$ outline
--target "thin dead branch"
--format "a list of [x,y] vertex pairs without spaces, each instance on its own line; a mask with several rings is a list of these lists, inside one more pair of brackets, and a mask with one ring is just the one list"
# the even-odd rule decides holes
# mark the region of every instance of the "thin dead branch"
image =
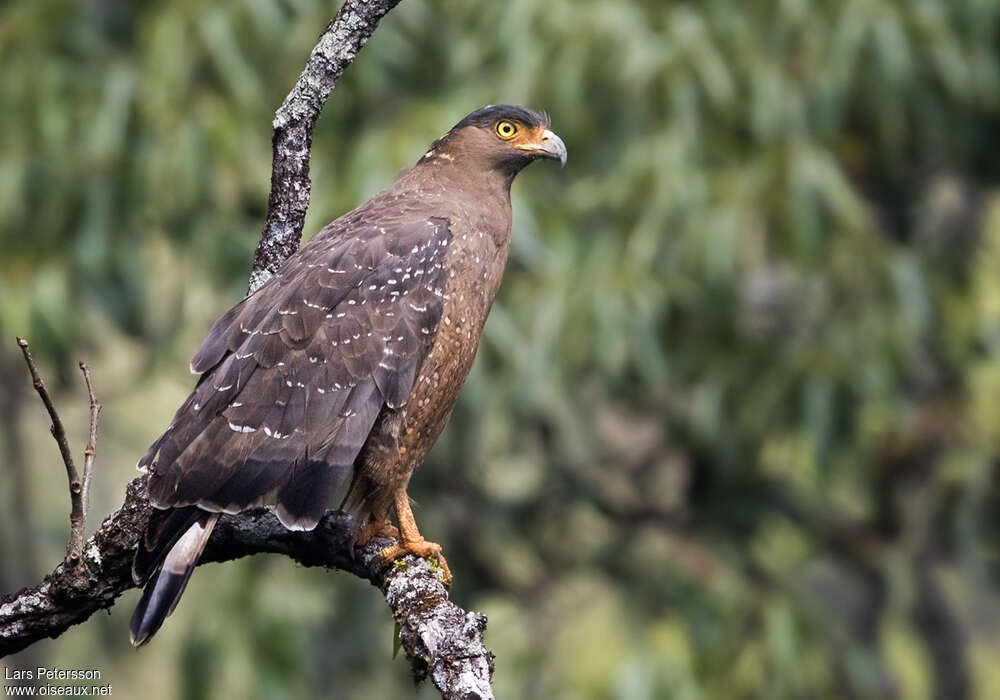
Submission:
[[84,377],[88,394],[90,415],[88,441],[85,447],[81,491],[82,519],[85,527],[88,515],[90,488],[96,451],[99,416],[102,406],[97,400],[93,387],[91,374],[88,365],[81,360],[78,365]]
[[[49,415],[51,422],[50,431],[58,446],[67,474],[71,504],[70,521],[70,534],[67,542],[66,555],[66,562],[71,565],[77,564],[81,558],[86,526],[86,493],[71,453],[64,426],[31,354],[29,344],[24,338],[16,337],[17,343],[20,347],[31,376],[34,388],[39,395]],[[95,431],[92,441],[97,440]],[[89,488],[89,474],[87,480]]]

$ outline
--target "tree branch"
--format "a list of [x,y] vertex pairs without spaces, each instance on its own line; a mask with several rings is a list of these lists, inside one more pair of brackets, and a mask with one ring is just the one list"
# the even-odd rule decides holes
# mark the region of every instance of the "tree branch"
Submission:
[[314,126],[336,82],[374,32],[378,23],[400,0],[345,0],[344,5],[320,36],[299,78],[276,113],[273,121],[271,190],[265,224],[254,256],[248,294],[252,293],[265,283],[298,248],[310,200],[311,182],[309,175],[309,160]]
[[[223,562],[258,553],[280,553],[305,566],[345,570],[371,582],[383,592],[401,629],[400,642],[418,679],[429,677],[445,699],[494,698],[489,684],[493,669],[493,657],[483,644],[486,616],[463,610],[449,601],[447,591],[428,561],[409,556],[385,566],[377,555],[392,540],[374,540],[356,551],[353,545],[355,528],[350,515],[330,510],[313,532],[292,532],[283,527],[270,508],[258,508],[221,517],[199,563]],[[39,583],[0,598],[0,658],[47,637],[56,637],[71,626],[83,622],[100,609],[110,608],[123,592],[136,587],[131,574],[132,559],[151,510],[146,494],[146,475],[129,482],[123,507],[106,518],[95,534],[86,541],[80,567],[60,565]]]
[[[350,515],[330,510],[312,532],[293,532],[284,528],[270,509],[259,508],[221,517],[198,564],[221,562],[263,552],[282,554],[303,565],[345,570],[367,580],[382,591],[400,628],[400,643],[418,680],[429,677],[445,700],[492,700],[493,654],[484,646],[485,615],[465,611],[451,602],[437,571],[426,561],[409,555],[386,566],[377,554],[393,540],[375,539],[359,550],[354,547],[355,526]],[[400,0],[348,0],[321,35],[298,81],[276,113],[274,121],[272,177],[267,217],[254,258],[248,294],[257,290],[298,247],[310,197],[309,156],[314,125],[336,81],[370,37],[382,17]],[[81,623],[98,610],[110,608],[121,593],[135,587],[131,574],[133,556],[152,509],[146,494],[146,475],[129,482],[123,507],[106,518],[94,535],[79,546],[78,566],[60,565],[38,584],[0,598],[0,657],[16,652],[46,637],[57,637],[70,626]],[[75,498],[86,492],[93,456],[99,410],[86,367],[81,364],[91,401],[90,441],[87,446],[83,484],[76,476],[61,427],[61,447]],[[30,359],[29,365],[55,425],[58,417]]]
[[89,425],[88,440],[84,452],[84,462],[80,497],[82,509],[82,520],[85,528],[88,515],[90,488],[96,451],[99,415],[102,407],[97,400],[93,387],[91,374],[88,365],[81,360],[78,365],[84,377],[89,401]]
[[[33,385],[40,397],[49,415],[51,422],[50,431],[58,446],[67,474],[71,504],[70,522],[71,526],[66,551],[66,562],[74,565],[80,561],[86,525],[86,493],[73,459],[63,424],[32,357],[29,345],[25,339],[17,337],[16,341],[21,349],[32,379]],[[89,474],[85,468],[86,483],[89,489]],[[89,375],[85,372],[88,383],[88,390],[92,391],[89,386]],[[92,466],[92,458],[86,466]],[[96,423],[94,429],[96,437]]]

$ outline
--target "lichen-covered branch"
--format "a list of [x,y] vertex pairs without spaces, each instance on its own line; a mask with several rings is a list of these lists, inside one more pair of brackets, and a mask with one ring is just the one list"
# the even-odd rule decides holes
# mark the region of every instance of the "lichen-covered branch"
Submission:
[[309,175],[310,152],[314,126],[336,82],[374,32],[378,23],[401,0],[345,0],[344,5],[320,36],[298,80],[276,112],[273,122],[271,188],[265,224],[254,256],[248,294],[252,294],[274,274],[285,260],[297,250],[310,200],[311,182]]
[[[480,612],[468,612],[451,602],[437,572],[431,571],[429,561],[412,557],[397,562],[379,584],[400,626],[400,640],[418,680],[428,676],[446,700],[484,700],[493,698],[491,683],[494,668],[493,655],[484,645],[487,617]],[[374,557],[378,552],[370,552],[368,557]]]
[[[417,678],[429,677],[445,699],[494,698],[489,684],[493,668],[492,656],[483,643],[486,620],[480,613],[468,613],[451,602],[438,574],[427,561],[410,556],[387,566],[382,564],[377,553],[392,540],[374,540],[363,548],[355,549],[351,515],[330,510],[313,532],[287,531],[270,509],[258,508],[220,518],[200,563],[227,561],[257,553],[280,553],[303,565],[345,570],[367,580],[383,591],[401,630],[399,639]],[[14,653],[45,637],[56,637],[71,626],[85,621],[96,611],[111,607],[122,593],[136,586],[130,574],[134,552],[151,510],[146,494],[146,475],[129,482],[123,507],[107,517],[95,534],[86,541],[80,566],[60,565],[40,583],[0,597],[0,657]]]

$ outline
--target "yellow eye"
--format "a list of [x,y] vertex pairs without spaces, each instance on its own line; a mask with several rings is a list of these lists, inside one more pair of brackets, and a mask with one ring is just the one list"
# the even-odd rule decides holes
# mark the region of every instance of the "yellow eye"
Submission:
[[509,140],[515,136],[517,132],[517,127],[511,121],[501,121],[496,124],[495,130],[499,137],[505,140]]

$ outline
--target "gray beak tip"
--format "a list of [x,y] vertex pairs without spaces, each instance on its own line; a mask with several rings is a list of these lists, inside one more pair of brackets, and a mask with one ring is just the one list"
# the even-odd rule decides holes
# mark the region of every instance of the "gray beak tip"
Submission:
[[552,131],[547,129],[543,134],[542,143],[542,151],[547,157],[560,161],[561,167],[565,167],[567,160],[567,150],[565,145],[561,138]]

